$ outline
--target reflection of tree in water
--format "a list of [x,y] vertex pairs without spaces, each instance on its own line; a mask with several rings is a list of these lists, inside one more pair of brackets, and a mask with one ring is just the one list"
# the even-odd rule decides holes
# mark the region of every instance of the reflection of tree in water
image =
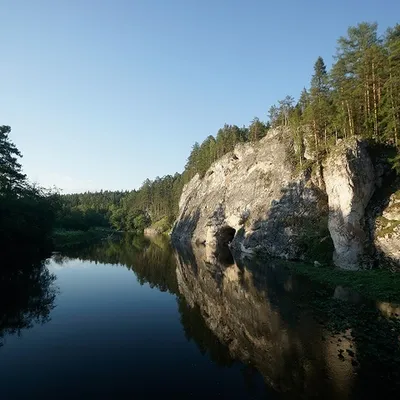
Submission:
[[50,320],[50,313],[54,306],[54,302],[57,292],[54,282],[56,278],[49,271],[46,266],[46,255],[40,254],[31,254],[21,251],[18,253],[3,255],[9,262],[0,269],[0,338],[4,338],[7,334],[16,334],[20,335],[24,329],[31,328],[35,323],[44,324]]
[[135,272],[137,278],[140,284],[148,283],[151,287],[155,287],[161,291],[167,291],[174,294],[178,293],[176,278],[175,267],[176,261],[168,240],[162,236],[153,238],[150,240],[142,236],[125,234],[119,241],[108,241],[88,247],[80,249],[75,249],[63,252],[63,256],[56,257],[55,261],[61,264],[67,258],[77,258],[82,260],[105,264],[122,265]]

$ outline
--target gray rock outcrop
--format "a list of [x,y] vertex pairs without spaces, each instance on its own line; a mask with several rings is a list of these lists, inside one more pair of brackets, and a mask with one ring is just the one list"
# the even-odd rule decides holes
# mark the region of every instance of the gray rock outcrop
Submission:
[[355,138],[348,141],[340,143],[338,145],[326,160],[324,168],[324,178],[329,205],[329,217],[328,226],[335,249],[333,256],[333,260],[336,265],[346,269],[357,269],[361,262],[368,236],[364,229],[364,222],[365,210],[373,194],[375,187],[374,167],[370,158],[365,144]]
[[[366,143],[356,138],[340,141],[320,166],[312,157],[309,134],[302,146],[294,145],[290,129],[280,128],[269,131],[268,135],[256,144],[247,143],[237,145],[233,152],[227,154],[215,162],[201,179],[198,174],[184,187],[179,206],[179,214],[172,231],[172,240],[181,242],[204,243],[215,248],[222,244],[228,244],[233,251],[240,252],[243,256],[266,255],[291,260],[303,260],[329,263],[333,262],[341,268],[354,270],[370,264],[376,247],[378,251],[400,261],[400,214],[400,200],[393,200],[377,227],[377,233],[372,232],[375,228],[366,223],[366,210],[375,191],[382,183],[381,165],[374,166]],[[312,165],[306,172],[299,172],[294,166],[299,157]]]
[[286,129],[277,129],[270,132],[268,136],[255,145],[249,143],[236,146],[234,152],[227,154],[213,164],[202,179],[197,175],[185,186],[179,204],[180,213],[173,229],[172,236],[174,240],[206,243],[210,246],[216,246],[220,243],[231,243],[231,247],[245,254],[259,252],[286,259],[303,259],[314,243],[329,239],[326,227],[328,211],[326,196],[316,181],[304,175],[296,174],[288,156],[294,152],[290,132]]
[[383,211],[381,216],[376,219],[375,230],[375,245],[380,255],[383,255],[384,259],[392,264],[398,269],[400,266],[400,190],[391,195],[388,205]]

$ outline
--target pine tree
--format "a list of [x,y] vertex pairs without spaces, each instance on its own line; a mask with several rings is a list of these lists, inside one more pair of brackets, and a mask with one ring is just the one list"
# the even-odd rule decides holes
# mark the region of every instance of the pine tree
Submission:
[[302,116],[305,112],[310,103],[310,95],[306,88],[303,88],[302,92],[301,92],[297,106],[300,112],[300,116]]
[[347,112],[348,126],[350,135],[359,134],[363,136],[378,139],[379,133],[379,105],[382,92],[383,81],[381,76],[382,64],[384,59],[381,41],[378,37],[377,32],[377,23],[363,23],[349,28],[347,37],[341,37],[338,41],[337,62],[333,69],[334,82],[336,83],[335,89],[340,91],[339,96]]
[[0,195],[20,195],[23,190],[25,189],[27,184],[26,179],[26,175],[22,173],[22,166],[17,160],[23,156],[8,136],[12,129],[8,126],[0,126]]
[[[322,150],[322,146],[326,150],[328,143],[328,129],[330,110],[330,97],[329,80],[325,64],[321,56],[318,58],[314,66],[314,73],[311,80],[310,96],[309,101],[309,116],[313,133],[314,133],[314,142],[315,150],[317,154]],[[323,146],[319,143],[323,141]]]
[[278,101],[279,107],[279,114],[282,119],[282,125],[287,126],[289,125],[289,121],[290,113],[293,109],[294,99],[292,96],[287,95],[283,100]]
[[383,117],[382,123],[384,131],[384,135],[385,139],[391,141],[398,147],[399,145],[400,123],[400,25],[398,24],[393,28],[388,30],[386,35],[385,48],[387,56],[386,67],[387,77],[383,88],[382,105],[382,111],[381,113]]
[[274,128],[278,126],[279,125],[280,113],[279,109],[276,105],[272,105],[269,110],[268,113],[269,121],[272,127]]
[[264,123],[260,121],[258,117],[254,117],[249,127],[249,140],[255,142],[259,140],[265,136],[267,131],[266,127]]

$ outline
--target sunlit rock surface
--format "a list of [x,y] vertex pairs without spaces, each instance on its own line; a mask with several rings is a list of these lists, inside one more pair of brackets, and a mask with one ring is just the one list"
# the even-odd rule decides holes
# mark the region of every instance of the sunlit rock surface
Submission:
[[304,259],[313,245],[330,238],[327,230],[328,204],[326,195],[318,185],[318,180],[304,173],[298,174],[293,167],[293,143],[288,129],[274,129],[256,145],[249,143],[237,145],[232,153],[227,154],[213,164],[202,179],[197,175],[184,187],[179,206],[179,216],[173,229],[172,236],[175,241],[202,243],[212,246],[231,242],[233,248],[245,254],[263,253],[285,259]]
[[357,269],[361,264],[365,246],[368,235],[365,230],[364,222],[365,210],[375,190],[375,179],[374,168],[365,144],[355,139],[338,144],[326,161],[324,171],[324,178],[330,208],[328,226],[335,247],[334,258],[334,263],[342,268],[349,269]]
[[[243,257],[270,256],[288,260],[303,260],[316,263],[333,263],[340,268],[353,270],[370,267],[383,257],[400,266],[400,194],[393,194],[388,205],[387,199],[374,204],[373,195],[389,188],[390,167],[382,149],[370,149],[366,142],[355,137],[339,141],[321,165],[314,160],[310,136],[305,134],[302,147],[293,142],[293,135],[288,128],[271,129],[266,137],[255,143],[238,144],[233,151],[216,161],[201,179],[198,174],[184,187],[179,205],[179,214],[172,231],[173,242],[204,244],[215,248],[228,244],[232,250]],[[300,168],[299,158],[308,163],[314,162],[310,168]]]
[[377,218],[375,226],[375,244],[378,251],[384,256],[385,260],[391,263],[398,268],[400,268],[400,190],[391,195],[388,205],[383,211],[381,216]]

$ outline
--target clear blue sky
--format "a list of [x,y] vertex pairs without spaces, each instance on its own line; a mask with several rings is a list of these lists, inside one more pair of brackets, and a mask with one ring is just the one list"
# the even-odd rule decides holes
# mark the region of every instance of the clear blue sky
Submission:
[[321,55],[330,66],[338,37],[346,34],[347,27],[362,21],[379,22],[380,32],[400,21],[400,0],[338,0],[334,1],[294,0],[279,1],[253,0],[0,0],[1,73],[0,124],[10,125],[13,129],[11,137],[24,154],[23,162],[24,170],[31,179],[45,186],[57,186],[66,192],[105,189],[131,189],[139,187],[145,179],[181,172],[193,143],[215,133],[225,123],[247,125],[255,115],[266,121],[268,108],[287,94],[297,97],[303,87],[308,86],[316,58]]

